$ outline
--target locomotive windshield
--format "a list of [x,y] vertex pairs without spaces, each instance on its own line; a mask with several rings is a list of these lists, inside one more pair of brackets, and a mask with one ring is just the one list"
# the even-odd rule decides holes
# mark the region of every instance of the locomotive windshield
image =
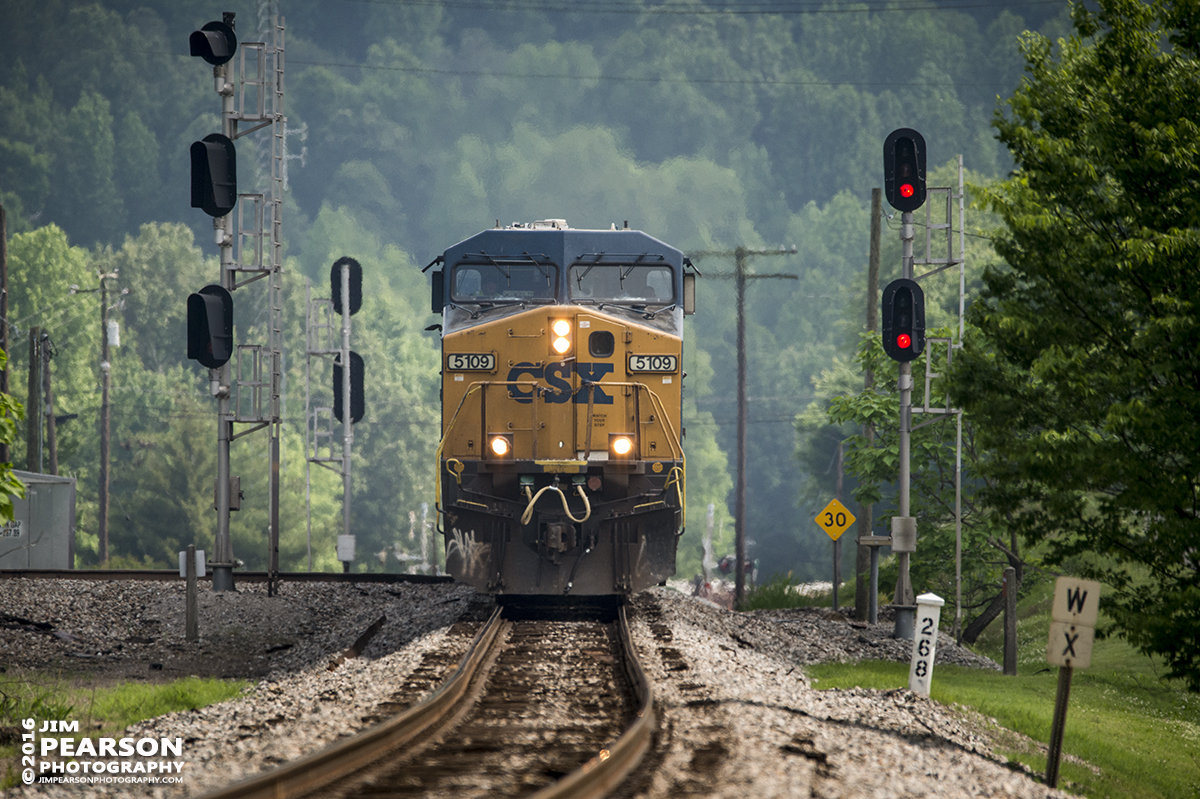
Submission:
[[570,267],[568,289],[571,301],[581,303],[601,303],[606,302],[635,307],[662,306],[674,304],[674,282],[671,268],[663,265],[578,263]]
[[458,303],[489,304],[540,303],[553,301],[556,295],[557,267],[550,263],[532,259],[516,261],[506,261],[497,259],[481,263],[460,263],[453,268],[451,288],[451,302]]

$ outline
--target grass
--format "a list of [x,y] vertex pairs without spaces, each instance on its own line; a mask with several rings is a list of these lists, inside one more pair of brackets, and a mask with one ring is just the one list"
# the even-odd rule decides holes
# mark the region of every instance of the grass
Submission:
[[[1067,713],[1059,787],[1095,799],[1176,799],[1200,796],[1200,695],[1188,693],[1180,683],[1162,680],[1154,662],[1119,639],[1096,640],[1090,668],[1074,670]],[[1053,584],[1039,587],[1022,601],[1018,614],[1018,676],[938,664],[933,675],[932,698],[945,704],[961,704],[995,720],[1004,728],[1018,734],[996,735],[999,754],[1044,775],[1047,763],[1045,747],[1049,739],[1059,671],[1044,662]],[[908,663],[865,661],[855,664],[822,664],[806,669],[818,689],[860,687],[884,690],[907,687]],[[998,620],[974,649],[999,661],[1002,653],[1002,624]]]
[[19,780],[18,755],[22,719],[34,718],[39,724],[44,720],[78,721],[80,731],[76,737],[117,737],[126,727],[139,721],[177,711],[197,709],[239,695],[251,683],[189,677],[167,683],[153,684],[131,682],[104,688],[79,687],[66,678],[41,675],[14,675],[10,673],[0,677],[0,729],[9,728],[17,739],[0,746],[0,790],[15,786]]

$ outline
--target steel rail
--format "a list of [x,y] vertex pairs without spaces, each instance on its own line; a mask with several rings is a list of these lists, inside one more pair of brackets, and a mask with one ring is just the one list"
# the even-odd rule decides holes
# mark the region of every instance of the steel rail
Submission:
[[[498,608],[475,640],[456,672],[426,700],[391,720],[309,756],[234,785],[205,795],[202,799],[289,799],[313,793],[379,760],[384,755],[397,750],[427,730],[464,711],[460,704],[470,701],[473,686],[482,679],[481,671],[493,660],[505,637],[500,634],[505,625]],[[625,673],[637,703],[634,720],[611,746],[605,748],[581,767],[532,795],[531,799],[601,799],[622,783],[641,761],[652,742],[657,722],[652,690],[633,645],[624,606],[618,612],[617,630]]]
[[600,799],[616,788],[638,765],[651,744],[657,722],[652,689],[633,647],[624,605],[618,611],[617,633],[622,649],[622,663],[638,704],[634,722],[625,731],[608,749],[604,749],[578,769],[532,795],[531,799]]
[[305,757],[228,787],[206,794],[202,799],[284,799],[306,795],[329,785],[379,760],[386,754],[404,745],[441,722],[457,715],[489,663],[502,645],[504,637],[501,633],[509,623],[501,619],[498,607],[471,645],[456,671],[426,699],[404,712],[374,727]]
[[[2,569],[0,573],[0,579],[63,579],[121,581],[138,580],[168,582],[182,579],[177,570],[165,569]],[[453,578],[447,575],[400,574],[382,573],[302,572],[278,572],[276,578],[279,583],[332,582],[337,583],[453,583]],[[260,583],[270,580],[270,573],[263,571],[237,571],[234,576],[238,581]],[[202,581],[211,581],[212,577],[211,573],[198,577]]]

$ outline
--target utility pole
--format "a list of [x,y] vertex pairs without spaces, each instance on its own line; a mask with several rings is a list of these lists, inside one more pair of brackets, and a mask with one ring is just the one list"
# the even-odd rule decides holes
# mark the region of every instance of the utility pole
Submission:
[[[866,331],[873,334],[877,329],[882,217],[882,193],[880,187],[872,188],[871,206],[870,246],[868,268],[866,324]],[[870,581],[872,551],[878,549],[860,544],[856,548],[855,569],[856,573],[855,590],[855,600],[856,616],[858,620],[875,622],[870,613],[870,609],[874,604],[869,593],[872,588]],[[873,527],[873,504],[860,502],[859,525],[859,536],[872,535]],[[873,424],[864,424],[862,431],[868,448],[873,447],[874,433]],[[869,367],[864,373],[864,391],[874,387],[874,373]]]
[[755,250],[739,247],[731,251],[704,251],[688,254],[691,259],[696,260],[705,257],[735,257],[735,271],[731,273],[710,273],[710,277],[734,280],[736,289],[737,321],[737,466],[735,524],[736,570],[734,607],[739,607],[744,597],[746,556],[745,525],[746,504],[747,368],[745,333],[745,288],[748,280],[763,279],[781,279],[798,280],[798,276],[785,274],[749,274],[746,267],[749,258],[796,254],[797,250],[794,245],[790,250],[783,248],[776,250]]
[[39,405],[41,380],[40,371],[42,360],[40,354],[41,327],[33,326],[29,332],[29,366],[27,386],[26,429],[26,471],[40,474],[41,466],[40,460],[42,448]]
[[110,400],[111,368],[108,329],[108,309],[106,280],[116,278],[117,272],[108,273],[100,272],[99,277],[101,304],[101,353],[100,362],[101,384],[100,449],[99,478],[98,483],[98,521],[99,555],[101,563],[106,566],[109,558],[108,543],[108,513],[110,482],[109,468],[110,452]]
[[50,368],[50,362],[53,352],[52,343],[48,333],[42,332],[42,386],[44,397],[44,407],[46,444],[49,462],[49,468],[45,473],[58,476],[58,468],[56,429]]
[[[0,203],[0,350],[9,356],[8,319],[7,217],[5,207]],[[9,371],[7,360],[0,370],[0,393],[7,394],[9,390]],[[0,463],[8,463],[12,461],[9,444],[0,444]]]

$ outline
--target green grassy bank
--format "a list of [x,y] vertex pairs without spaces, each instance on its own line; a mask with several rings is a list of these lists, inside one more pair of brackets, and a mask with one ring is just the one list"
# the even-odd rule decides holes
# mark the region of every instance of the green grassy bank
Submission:
[[[1200,796],[1200,695],[1187,692],[1181,683],[1163,680],[1158,665],[1119,639],[1096,640],[1090,668],[1074,670],[1065,730],[1059,787],[1094,799],[1194,799]],[[1018,676],[945,665],[935,667],[931,697],[942,703],[963,705],[993,719],[1015,735],[998,734],[1000,754],[1044,776],[1059,671],[1045,662],[1052,583],[1040,586],[1020,604],[1018,630]],[[824,664],[807,668],[816,689],[860,687],[886,690],[907,687],[908,664],[866,661],[855,664]],[[974,649],[1000,662],[1002,658],[1002,624],[997,620]]]
[[109,687],[85,687],[67,677],[11,671],[0,674],[0,790],[16,786],[20,779],[19,756],[23,720],[33,718],[40,728],[42,720],[62,720],[79,722],[79,737],[121,737],[120,733],[131,724],[175,711],[196,709],[239,695],[249,683],[189,677],[167,683],[155,684],[131,682]]

